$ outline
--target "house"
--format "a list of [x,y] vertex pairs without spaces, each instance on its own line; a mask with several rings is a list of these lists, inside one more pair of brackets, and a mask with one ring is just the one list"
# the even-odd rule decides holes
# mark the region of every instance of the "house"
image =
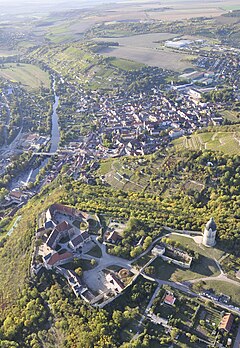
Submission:
[[165,296],[164,300],[163,301],[164,303],[172,306],[174,305],[176,299],[173,295],[172,293],[167,293]]
[[180,137],[184,134],[184,130],[183,130],[179,128],[177,129],[172,129],[169,133],[170,138],[174,139]]
[[75,251],[79,248],[81,248],[83,246],[84,242],[83,238],[82,237],[80,233],[78,236],[73,239],[69,242],[69,247]]
[[152,255],[156,256],[160,256],[164,254],[166,249],[165,250],[165,246],[163,245],[156,245],[152,250]]
[[232,313],[228,313],[224,315],[219,325],[219,330],[226,331],[224,332],[229,332],[231,329],[234,319],[234,317]]
[[47,269],[51,269],[65,263],[70,262],[73,258],[73,254],[70,252],[65,252],[61,254],[60,255],[57,251],[56,253],[51,253],[44,257],[43,258],[44,264]]
[[46,242],[47,246],[52,249],[54,249],[61,238],[67,237],[71,238],[70,237],[74,235],[74,228],[66,221],[64,221],[59,224],[55,226],[55,227],[50,234]]
[[87,220],[89,219],[89,215],[86,213],[84,213],[72,207],[67,206],[59,203],[53,203],[48,209],[45,216],[46,218],[46,222],[51,221],[52,221],[56,224],[57,222],[55,217],[57,213],[73,218],[79,219],[82,220]]
[[121,292],[124,288],[125,287],[123,283],[118,278],[114,273],[108,273],[106,277],[107,282],[106,286],[110,289],[115,293],[117,294]]
[[111,243],[115,244],[122,239],[116,231],[112,231],[107,238],[107,240],[110,244]]
[[27,197],[27,195],[22,193],[21,191],[14,190],[10,191],[10,192],[6,198],[7,201],[12,201],[16,203],[20,203],[24,201]]
[[84,230],[86,231],[81,232],[81,236],[83,239],[84,243],[90,242],[91,241],[91,237],[88,232],[89,231]]
[[70,286],[72,289],[74,293],[77,297],[82,295],[82,294],[88,290],[87,288],[83,286],[80,282],[80,280],[76,273],[74,271],[68,270],[67,273],[66,277]]

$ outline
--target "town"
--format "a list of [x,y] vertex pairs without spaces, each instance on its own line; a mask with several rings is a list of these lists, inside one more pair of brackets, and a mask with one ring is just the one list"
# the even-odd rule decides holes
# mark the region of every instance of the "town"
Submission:
[[239,192],[240,174],[239,169],[240,61],[237,34],[239,11],[218,9],[224,12],[218,17],[201,17],[166,21],[153,19],[176,9],[145,1],[140,18],[129,20],[135,10],[121,18],[115,18],[119,4],[107,4],[101,8],[55,12],[50,15],[36,13],[33,17],[15,16],[13,24],[2,22],[0,40],[7,48],[0,56],[0,253],[1,266],[0,299],[0,347],[52,347],[171,347],[177,348],[238,347],[240,343],[240,325]]

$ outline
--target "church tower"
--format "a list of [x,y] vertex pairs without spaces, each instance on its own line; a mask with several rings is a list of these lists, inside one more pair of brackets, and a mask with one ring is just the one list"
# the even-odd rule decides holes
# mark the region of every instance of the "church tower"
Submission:
[[216,237],[216,232],[217,228],[213,218],[212,219],[212,216],[206,225],[204,231],[203,237],[202,244],[208,247],[211,247],[215,245],[216,243],[215,239]]

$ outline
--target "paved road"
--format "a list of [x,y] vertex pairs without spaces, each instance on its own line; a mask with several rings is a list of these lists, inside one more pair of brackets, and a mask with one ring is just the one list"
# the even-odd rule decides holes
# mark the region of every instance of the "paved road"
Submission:
[[[130,261],[123,258],[111,255],[107,253],[105,244],[101,244],[97,239],[97,236],[94,236],[93,239],[97,245],[101,248],[102,254],[102,258],[95,258],[98,264],[93,270],[87,272],[100,272],[104,269],[112,265],[117,265],[121,267],[129,269],[135,276],[140,275],[151,281],[157,282],[159,287],[165,284],[184,292],[192,296],[202,298],[203,300],[207,300],[207,298],[201,295],[195,293],[190,290],[188,286],[179,282],[174,282],[161,280],[147,275],[144,272],[145,267],[153,261],[153,259],[151,260],[139,270],[132,266],[133,261],[134,262],[151,250],[153,244],[160,240],[164,236],[161,236],[154,240],[150,247],[143,253],[136,258]],[[192,283],[196,282],[200,280],[219,280],[226,281],[226,283],[232,284],[240,286],[238,282],[228,278],[223,272],[217,260],[216,263],[221,273],[219,276],[215,277],[201,278],[192,280],[187,283]],[[240,315],[240,311],[229,307],[229,306],[216,301],[212,301],[214,302],[223,309],[234,312]],[[87,255],[83,255],[87,259],[91,259],[94,257]]]
[[240,283],[234,280],[229,278],[223,273],[219,274],[221,275],[208,277],[199,278],[191,280],[188,280],[189,283],[195,283],[201,281],[215,280],[218,281],[225,281],[226,283],[233,284],[240,287]]

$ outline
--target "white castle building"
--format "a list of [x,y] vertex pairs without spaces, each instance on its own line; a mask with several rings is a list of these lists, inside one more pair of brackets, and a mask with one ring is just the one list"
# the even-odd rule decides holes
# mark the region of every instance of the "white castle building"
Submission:
[[211,247],[215,245],[216,243],[216,239],[215,241],[216,236],[217,228],[213,218],[211,217],[209,221],[207,223],[205,227],[203,237],[202,244],[208,247]]

